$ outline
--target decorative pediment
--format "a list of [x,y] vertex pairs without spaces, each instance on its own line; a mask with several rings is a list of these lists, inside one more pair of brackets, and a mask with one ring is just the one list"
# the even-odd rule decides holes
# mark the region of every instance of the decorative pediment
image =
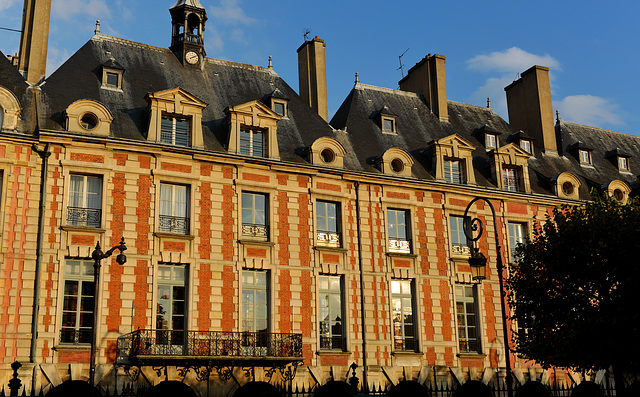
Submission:
[[[528,159],[532,156],[521,148],[513,143],[494,149],[489,152],[491,159],[491,166],[497,187],[501,189],[511,190],[513,189],[504,184],[507,182],[515,183],[518,191],[529,193],[531,191],[528,168]],[[503,174],[507,171],[514,172],[510,177]],[[514,178],[518,180],[515,182],[513,180]]]
[[473,168],[473,160],[472,153],[477,148],[468,141],[457,134],[451,135],[431,142],[434,151],[433,162],[433,167],[436,179],[445,179],[444,162],[450,160],[458,160],[462,165],[464,175],[462,179],[467,183],[471,184],[475,184],[475,174]]
[[477,148],[468,141],[464,139],[457,134],[453,134],[444,138],[434,141],[435,145],[440,147],[441,153],[445,157],[462,159],[467,156]]
[[531,157],[531,155],[513,143],[511,143],[504,146],[495,149],[491,151],[490,155],[500,158],[500,162],[507,165],[520,165],[527,163],[527,159]]
[[18,100],[13,93],[0,85],[0,110],[4,113],[0,119],[0,130],[14,130],[17,128],[18,120],[22,110]]
[[150,108],[150,121],[147,139],[150,141],[161,142],[161,133],[162,117],[172,117],[186,119],[189,121],[190,146],[197,148],[204,148],[204,144],[202,130],[202,111],[208,104],[202,101],[180,87],[148,94],[144,98],[149,102]]
[[[264,143],[264,151],[262,155],[256,155],[275,159],[279,159],[279,152],[277,140],[277,122],[283,117],[258,100],[255,100],[247,103],[227,107],[224,111],[227,116],[229,125],[229,139],[227,147],[229,152],[239,154],[244,154],[240,143],[241,130],[251,134],[258,133],[266,135],[266,139]],[[257,154],[249,154],[254,156]]]

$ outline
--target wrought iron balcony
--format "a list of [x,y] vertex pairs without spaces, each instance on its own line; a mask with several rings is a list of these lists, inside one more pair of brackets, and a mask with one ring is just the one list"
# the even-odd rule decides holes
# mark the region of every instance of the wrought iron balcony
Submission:
[[266,241],[268,238],[268,227],[263,224],[254,224],[242,223],[242,237],[247,238],[261,240]]
[[321,231],[317,231],[317,244],[319,245],[338,248],[341,246],[341,237],[339,233],[333,232]]
[[158,330],[138,330],[118,337],[119,357],[128,357],[132,362],[175,359],[192,360],[224,360],[249,361],[253,359],[279,361],[300,361],[302,357],[302,334],[286,334],[262,332],[226,332],[204,331]]
[[389,250],[390,252],[399,253],[411,253],[411,240],[403,239],[391,238],[393,239],[389,239]]
[[452,244],[452,254],[457,255],[469,255],[471,254],[471,250],[469,245],[467,244],[454,244],[456,243]]
[[68,225],[79,226],[100,227],[101,223],[101,210],[99,209],[84,208],[74,207],[68,207],[67,222]]
[[159,226],[158,231],[163,232],[189,235],[189,227],[190,219],[185,217],[180,217],[163,215],[159,215]]

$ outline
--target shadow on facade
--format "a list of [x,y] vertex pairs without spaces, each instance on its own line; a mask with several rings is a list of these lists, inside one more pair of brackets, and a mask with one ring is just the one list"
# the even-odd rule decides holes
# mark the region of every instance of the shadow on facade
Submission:
[[195,391],[188,386],[178,381],[163,381],[152,388],[146,393],[146,397],[197,397]]
[[86,381],[76,380],[71,381],[66,381],[55,387],[51,391],[47,393],[47,397],[101,397],[100,392],[96,389],[92,387]]
[[404,380],[406,381],[401,381],[396,385],[391,388],[388,394],[389,397],[401,397],[408,396],[406,397],[415,396],[428,396],[426,388],[416,381],[408,381]]
[[551,393],[548,388],[541,383],[537,381],[528,381],[523,385],[517,389],[517,394],[516,392],[517,397],[551,397]]
[[482,382],[478,381],[467,381],[466,383],[457,388],[454,397],[492,397],[492,394],[488,386]]
[[259,381],[257,382],[250,382],[237,389],[233,396],[234,397],[281,397],[281,392],[274,386],[268,383]]
[[314,397],[347,397],[351,395],[352,390],[350,386],[346,382],[333,380],[335,381],[330,381],[323,385],[318,388],[314,393]]

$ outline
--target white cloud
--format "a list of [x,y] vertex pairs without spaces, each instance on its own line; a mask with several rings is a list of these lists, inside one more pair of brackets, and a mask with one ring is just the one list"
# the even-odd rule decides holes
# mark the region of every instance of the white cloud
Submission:
[[240,0],[221,0],[218,6],[209,6],[209,15],[220,22],[227,24],[234,25],[238,24],[245,25],[249,25],[255,22],[255,19],[248,16],[240,6]]
[[79,14],[82,15],[87,15],[96,18],[105,18],[110,16],[110,11],[104,0],[89,0],[88,2],[85,0],[53,0],[52,7],[54,14],[62,19],[68,20]]
[[66,49],[61,49],[54,47],[50,45],[47,51],[47,55],[46,76],[48,77],[56,70],[70,57],[70,52]]
[[561,70],[559,62],[549,55],[539,55],[533,54],[516,47],[512,47],[503,51],[478,55],[468,60],[467,65],[470,69],[489,72],[514,73],[522,72],[534,65],[540,65],[548,67],[554,70]]
[[220,57],[223,51],[224,46],[224,42],[220,34],[214,25],[206,28],[205,35],[205,48],[207,52],[209,57],[212,57],[214,53],[216,57]]
[[18,1],[16,0],[0,0],[0,11],[3,10],[9,9],[12,6]]
[[626,125],[618,111],[618,105],[604,98],[591,95],[574,95],[566,97],[560,101],[555,103],[555,107],[559,110],[561,118],[567,121],[588,125],[598,126],[607,125]]
[[512,75],[504,76],[498,77],[491,77],[486,80],[485,84],[477,89],[469,98],[469,102],[478,105],[486,105],[487,98],[490,98],[493,110],[507,120],[507,113],[506,97],[504,88],[513,81]]

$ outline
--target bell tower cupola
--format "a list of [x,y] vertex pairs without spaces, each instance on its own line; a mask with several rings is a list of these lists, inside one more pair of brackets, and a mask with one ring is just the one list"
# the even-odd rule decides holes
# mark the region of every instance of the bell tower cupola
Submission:
[[184,66],[188,66],[200,68],[206,54],[204,48],[204,35],[205,23],[207,19],[205,8],[201,5],[199,0],[177,0],[176,4],[169,9],[172,19],[172,41],[170,49]]

